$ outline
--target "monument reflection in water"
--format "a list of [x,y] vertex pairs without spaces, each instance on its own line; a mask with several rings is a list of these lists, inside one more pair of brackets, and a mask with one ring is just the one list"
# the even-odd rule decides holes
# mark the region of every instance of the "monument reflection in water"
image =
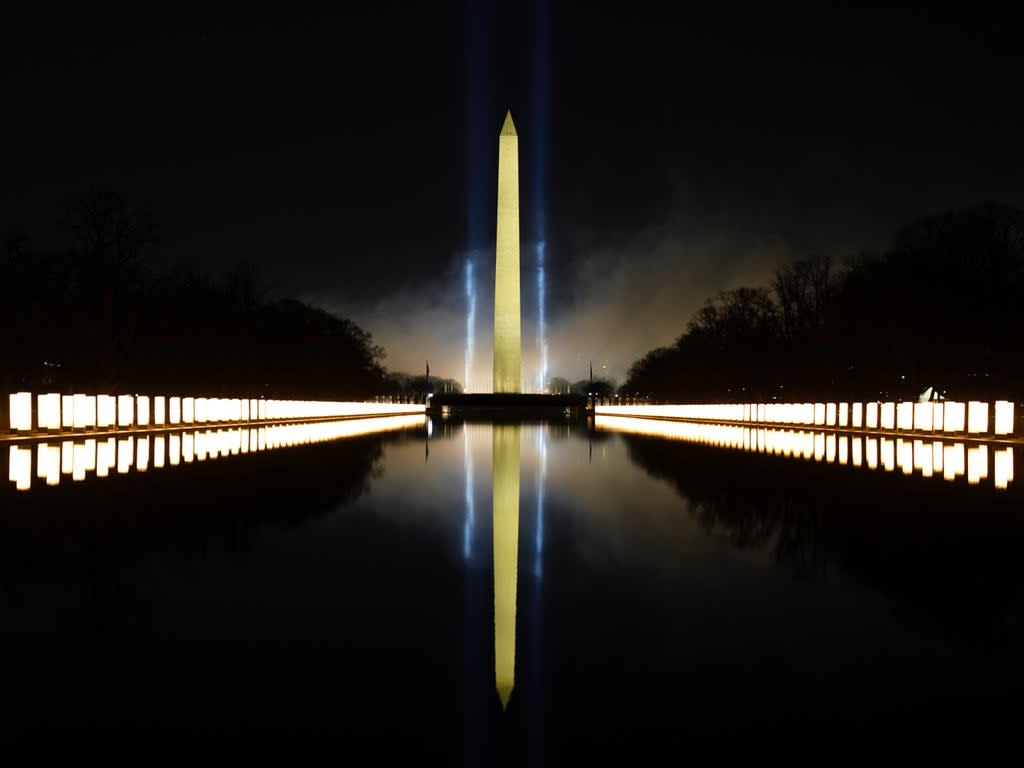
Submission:
[[493,461],[493,544],[494,576],[495,672],[495,680],[503,710],[507,705],[514,685],[516,612],[518,565],[520,452],[520,425],[494,425],[492,439]]

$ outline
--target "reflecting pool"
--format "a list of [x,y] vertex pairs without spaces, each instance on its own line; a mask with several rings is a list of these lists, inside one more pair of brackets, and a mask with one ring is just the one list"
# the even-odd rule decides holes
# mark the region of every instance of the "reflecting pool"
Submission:
[[117,737],[159,733],[180,743],[216,738],[236,749],[258,749],[271,737],[329,746],[343,760],[369,746],[377,764],[399,759],[446,765],[654,764],[657,755],[685,755],[688,741],[766,729],[787,740],[828,732],[867,743],[887,726],[905,733],[973,733],[1017,714],[1024,645],[1024,504],[1012,471],[1019,448],[1008,443],[865,440],[813,432],[723,431],[632,419],[507,423],[395,418],[271,434],[237,429],[3,444],[10,475],[0,491],[0,586],[6,734],[78,730]]

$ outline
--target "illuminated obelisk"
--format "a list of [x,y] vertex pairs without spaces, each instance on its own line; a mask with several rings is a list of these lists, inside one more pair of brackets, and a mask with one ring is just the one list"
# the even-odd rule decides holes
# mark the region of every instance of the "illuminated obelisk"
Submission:
[[518,139],[510,110],[506,116],[499,138],[495,282],[493,376],[493,392],[498,393],[519,393],[521,389],[520,243],[518,165]]
[[515,662],[519,519],[520,441],[520,425],[494,424],[493,429],[492,456],[493,496],[494,617],[495,631],[495,681],[502,707],[506,709],[514,684]]

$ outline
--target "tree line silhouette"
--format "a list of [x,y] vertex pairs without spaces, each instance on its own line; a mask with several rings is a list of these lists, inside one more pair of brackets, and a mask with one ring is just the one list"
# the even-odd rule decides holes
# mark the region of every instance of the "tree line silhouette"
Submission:
[[632,365],[620,392],[644,394],[656,400],[731,401],[904,398],[918,395],[929,387],[951,398],[1024,396],[1024,361],[1018,353],[1024,339],[1020,310],[1024,297],[1024,212],[1008,204],[987,204],[925,217],[900,230],[885,251],[859,254],[838,262],[827,256],[807,259],[776,270],[769,287],[740,287],[707,299],[672,346],[653,349]]
[[62,229],[71,237],[71,247],[61,252],[37,252],[24,232],[9,231],[0,263],[0,284],[7,288],[0,309],[0,325],[3,329],[0,381],[10,391],[119,391],[317,399],[358,399],[389,392],[393,387],[382,364],[385,354],[368,333],[350,320],[290,298],[271,299],[257,285],[253,269],[239,265],[218,279],[198,270],[179,267],[161,275],[145,266],[144,251],[156,238],[158,227],[145,209],[129,207],[115,192],[92,188],[68,210]]

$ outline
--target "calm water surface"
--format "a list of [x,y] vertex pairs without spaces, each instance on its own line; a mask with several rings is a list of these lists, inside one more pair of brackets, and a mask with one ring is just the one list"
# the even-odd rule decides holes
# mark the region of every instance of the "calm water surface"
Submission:
[[1024,508],[1014,483],[999,491],[991,485],[744,452],[566,423],[491,424],[436,421],[387,433],[155,467],[47,485],[33,463],[31,490],[19,492],[12,480],[0,492],[0,602],[7,736],[46,731],[128,734],[159,733],[181,740],[220,738],[252,746],[273,735],[372,748],[382,763],[396,757],[446,765],[650,763],[712,733],[831,731],[861,742],[888,725],[935,734],[992,728],[1018,714],[1024,629]]

